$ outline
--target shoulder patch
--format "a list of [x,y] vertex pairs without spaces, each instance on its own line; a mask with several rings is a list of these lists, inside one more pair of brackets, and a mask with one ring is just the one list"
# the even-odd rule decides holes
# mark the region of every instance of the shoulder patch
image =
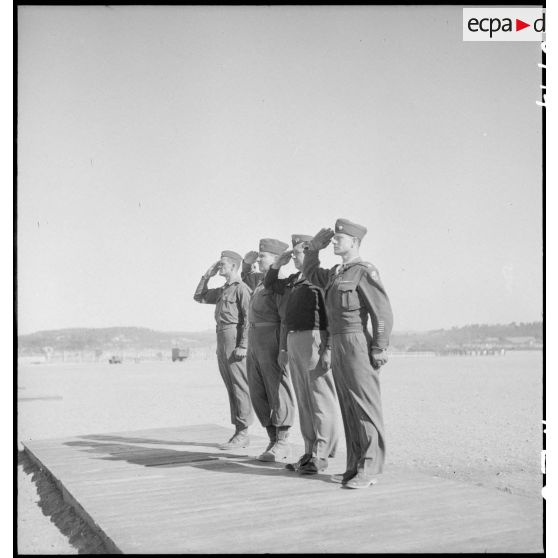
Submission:
[[361,264],[366,270],[368,274],[374,281],[379,282],[380,280],[379,274],[377,270],[374,266],[374,265],[368,262],[362,262]]

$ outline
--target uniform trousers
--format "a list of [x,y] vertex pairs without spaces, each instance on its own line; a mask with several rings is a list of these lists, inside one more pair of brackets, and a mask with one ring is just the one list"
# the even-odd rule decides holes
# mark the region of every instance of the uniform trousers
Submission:
[[287,341],[290,371],[298,406],[300,426],[305,445],[305,453],[320,458],[326,459],[336,454],[339,437],[336,418],[337,414],[337,398],[331,369],[324,370],[320,363],[320,347],[327,333],[316,330],[304,330],[306,331],[289,332]]
[[248,339],[248,351],[247,362],[248,382],[252,403],[257,416],[262,426],[292,426],[294,422],[295,410],[293,391],[289,376],[288,370],[283,370],[278,363],[280,329],[279,325],[249,328]]
[[227,390],[230,407],[231,422],[238,430],[242,430],[248,427],[253,421],[253,412],[250,398],[246,366],[246,359],[237,360],[233,354],[237,343],[237,331],[236,327],[231,327],[217,332],[217,356],[219,369]]
[[385,441],[379,377],[379,373],[372,368],[369,357],[367,338],[363,332],[332,334],[332,369],[344,426],[347,450],[347,470],[369,476],[382,472],[385,459]]

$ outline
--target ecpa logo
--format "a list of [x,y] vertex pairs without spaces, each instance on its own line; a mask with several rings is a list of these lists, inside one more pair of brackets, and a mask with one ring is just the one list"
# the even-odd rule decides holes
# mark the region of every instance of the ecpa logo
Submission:
[[545,13],[542,8],[463,8],[463,41],[542,41],[545,30]]

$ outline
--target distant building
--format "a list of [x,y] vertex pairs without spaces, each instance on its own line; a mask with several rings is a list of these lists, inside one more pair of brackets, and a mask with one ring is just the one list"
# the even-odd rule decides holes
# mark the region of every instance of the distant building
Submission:
[[537,343],[536,338],[532,336],[514,336],[510,337],[506,337],[505,341],[514,345],[533,346]]

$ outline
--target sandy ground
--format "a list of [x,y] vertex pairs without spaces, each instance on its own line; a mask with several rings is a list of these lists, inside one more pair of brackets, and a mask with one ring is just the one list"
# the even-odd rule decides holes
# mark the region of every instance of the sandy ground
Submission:
[[[509,353],[503,357],[394,357],[382,372],[383,405],[388,441],[387,467],[395,465],[538,499],[543,480],[540,471],[540,453],[542,446],[542,353]],[[53,438],[73,435],[124,431],[207,423],[230,426],[226,394],[215,360],[188,360],[182,363],[90,364],[26,365],[18,371],[18,441]],[[18,470],[18,553],[34,554],[105,553],[102,542],[63,500],[60,492],[45,472],[39,470],[20,450]],[[293,442],[302,442],[297,426],[292,434]],[[265,431],[256,424],[252,433],[265,436]]]

